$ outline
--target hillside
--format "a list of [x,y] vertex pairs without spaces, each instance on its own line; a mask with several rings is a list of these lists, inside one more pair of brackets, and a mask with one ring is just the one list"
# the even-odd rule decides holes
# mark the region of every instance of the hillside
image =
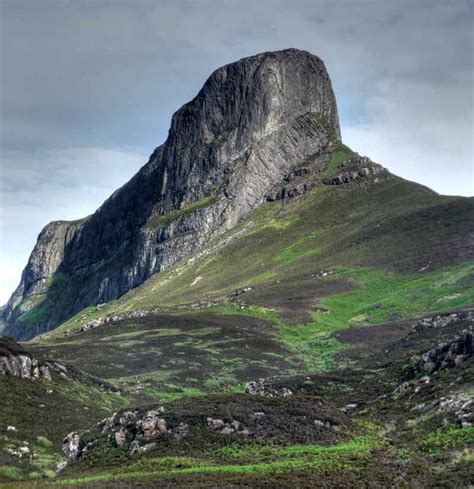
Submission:
[[[473,453],[474,198],[442,196],[417,183],[407,181],[341,143],[336,103],[322,60],[297,50],[261,54],[216,70],[194,100],[174,114],[169,136],[138,174],[91,217],[72,223],[52,223],[41,233],[21,282],[5,308],[6,334],[29,341],[3,340],[9,349],[5,356],[26,355],[39,365],[62,364],[74,377],[18,378],[9,371],[0,376],[7,410],[0,416],[0,435],[7,468],[0,472],[5,487],[468,487]],[[37,456],[24,458],[4,450],[16,450],[26,441]],[[49,462],[39,470],[40,446],[48,446]],[[44,478],[70,461],[52,481]]]
[[[469,238],[472,227],[473,199],[438,196],[425,188],[403,180],[384,171],[378,175],[341,185],[315,185],[312,190],[296,198],[267,202],[254,211],[245,222],[171,269],[155,276],[117,301],[83,310],[59,328],[40,337],[32,347],[58,358],[77,359],[77,366],[93,374],[126,383],[147,382],[163,396],[189,392],[212,392],[216,385],[231,386],[259,377],[314,370],[334,366],[333,355],[343,347],[332,335],[339,330],[363,325],[388,323],[474,305],[474,266]],[[335,161],[355,157],[344,148],[333,155],[326,170],[329,174]],[[100,325],[103,317],[116,319]]]

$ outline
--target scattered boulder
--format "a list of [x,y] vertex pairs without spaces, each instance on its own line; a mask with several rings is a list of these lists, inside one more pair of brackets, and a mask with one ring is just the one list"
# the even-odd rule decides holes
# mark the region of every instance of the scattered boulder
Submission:
[[439,401],[439,410],[442,412],[453,413],[456,417],[459,424],[462,428],[471,427],[474,420],[473,413],[474,401],[474,397],[463,392],[459,392],[442,398]]
[[225,422],[221,419],[216,419],[208,416],[207,421],[207,425],[210,430],[224,435],[227,435],[239,432],[243,434],[248,434],[248,430],[238,421],[234,419],[230,422]]
[[[103,325],[116,322],[127,319],[133,319],[146,317],[153,313],[152,311],[137,309],[131,312],[110,316],[102,316],[98,318],[85,322],[81,327],[73,332],[72,333],[70,329],[65,331],[64,336],[71,336],[69,335],[85,332]],[[97,306],[98,311],[102,309]]]
[[352,404],[348,404],[341,409],[344,413],[348,413],[348,414],[353,412],[357,409],[358,405],[357,403],[350,403]]
[[434,329],[448,327],[458,323],[461,321],[474,321],[474,314],[472,310],[467,312],[452,313],[440,314],[430,317],[421,319],[414,324],[410,332],[410,334],[418,333],[427,329]]
[[29,443],[25,440],[22,445],[14,447],[15,446],[8,446],[4,448],[4,451],[11,455],[15,456],[21,459],[25,456],[30,456],[31,452],[29,447]]
[[251,288],[253,287],[245,287],[243,288],[239,288],[233,291],[229,294],[229,297],[236,297],[253,289]]
[[287,397],[293,395],[293,392],[289,388],[282,386],[276,386],[271,383],[271,379],[262,378],[251,382],[247,383],[245,387],[245,394],[264,396],[262,397]]

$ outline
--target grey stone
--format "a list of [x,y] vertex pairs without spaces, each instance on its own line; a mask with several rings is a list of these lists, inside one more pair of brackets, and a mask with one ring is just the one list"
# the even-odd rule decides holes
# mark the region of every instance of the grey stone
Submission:
[[262,378],[251,382],[247,383],[245,387],[245,393],[252,395],[259,395],[265,397],[287,397],[293,395],[293,392],[289,388],[285,387],[279,387],[275,386],[271,383],[271,379]]

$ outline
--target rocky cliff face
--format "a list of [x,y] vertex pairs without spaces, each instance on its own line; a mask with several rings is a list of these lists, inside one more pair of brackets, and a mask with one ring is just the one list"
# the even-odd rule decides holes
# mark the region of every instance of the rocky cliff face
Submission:
[[317,57],[306,52],[291,49],[256,55],[219,68],[210,76],[197,96],[174,114],[167,140],[153,152],[147,164],[124,186],[113,194],[92,216],[76,222],[52,222],[44,228],[25,268],[21,282],[5,308],[6,333],[24,339],[54,327],[81,308],[116,298],[158,272],[174,264],[216,235],[231,228],[264,200],[270,189],[296,168],[340,139],[336,102],[324,63]]

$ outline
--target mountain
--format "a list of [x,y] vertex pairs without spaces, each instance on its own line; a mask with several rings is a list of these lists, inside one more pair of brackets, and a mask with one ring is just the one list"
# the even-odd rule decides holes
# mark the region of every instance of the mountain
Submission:
[[116,192],[90,217],[74,222],[54,221],[43,229],[22,276],[21,282],[6,306],[4,316],[8,324],[6,332],[24,339],[56,326],[83,307],[117,298],[155,273],[168,268],[213,237],[233,227],[264,201],[266,193],[294,168],[340,138],[336,103],[329,78],[322,60],[308,53],[294,49],[257,55],[220,68],[212,74],[196,97],[174,114],[167,141],[153,152],[147,164],[123,187]]
[[[18,365],[59,365],[74,373],[65,378],[55,369],[51,378],[12,376],[13,368],[0,372],[0,390],[6,410],[0,416],[0,480],[10,480],[8,487],[326,487],[467,487],[474,443],[473,412],[474,198],[439,195],[424,186],[403,179],[342,144],[335,100],[322,60],[310,54],[292,49],[248,58],[216,70],[194,100],[175,113],[168,138],[130,182],[113,194],[95,214],[81,221],[51,223],[41,233],[18,288],[5,308],[6,334],[28,341],[20,345],[7,338],[0,356]],[[68,461],[55,480],[26,481],[51,474]],[[35,456],[19,456],[26,441]]]

